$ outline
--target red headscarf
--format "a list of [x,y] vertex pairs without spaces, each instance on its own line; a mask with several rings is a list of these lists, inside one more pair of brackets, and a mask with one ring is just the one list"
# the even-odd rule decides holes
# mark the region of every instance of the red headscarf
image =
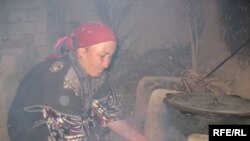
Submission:
[[53,48],[53,52],[47,58],[47,59],[52,58],[58,58],[62,56],[66,49],[67,50],[74,50],[77,48],[81,48],[88,47],[95,44],[102,43],[100,42],[112,41],[116,42],[115,34],[114,33],[111,28],[104,24],[100,22],[92,22],[85,24],[81,25],[74,29],[72,33],[70,35],[62,37],[58,40],[57,41]]

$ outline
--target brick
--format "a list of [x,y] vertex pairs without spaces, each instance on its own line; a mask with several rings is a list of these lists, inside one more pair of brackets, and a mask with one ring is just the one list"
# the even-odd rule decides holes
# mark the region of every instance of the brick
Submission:
[[35,31],[37,33],[43,33],[47,32],[47,22],[43,21],[39,22],[34,23]]
[[27,21],[26,10],[12,10],[8,12],[8,22],[26,22]]
[[9,38],[7,37],[8,40],[4,42],[2,42],[0,47],[4,49],[11,49],[26,48],[30,46],[33,41],[33,37],[34,38],[32,34],[30,35],[26,35],[16,36],[12,36]]
[[15,10],[13,9],[18,10],[31,9],[35,9],[43,7],[43,8],[46,7],[46,3],[48,3],[44,0],[8,0],[6,3],[5,7],[9,10]]
[[[7,18],[7,16],[6,11],[3,11],[5,10],[0,8],[0,22],[5,22],[6,22]],[[2,23],[0,23],[0,24],[1,24]]]
[[3,75],[4,73],[3,81],[6,82],[6,80],[7,80],[9,76],[12,76],[9,74],[14,74],[16,70],[18,70],[15,65],[16,65],[16,59],[19,60],[17,59],[21,59],[16,57],[20,55],[18,54],[20,54],[18,50],[10,50],[7,52],[6,50],[5,55],[3,55],[1,59],[2,59],[2,61],[1,65],[4,66],[4,69],[2,69]]
[[30,22],[35,21],[46,21],[47,19],[47,12],[45,8],[41,8],[39,9],[32,9],[26,10],[27,21],[32,21]]
[[34,39],[32,43],[32,46],[44,46],[48,44],[48,37],[46,33],[36,33],[38,34],[34,34]]
[[7,24],[2,22],[0,22],[0,36],[5,36],[7,32],[6,28]]
[[30,34],[35,32],[34,29],[35,29],[34,27],[34,23],[30,23],[32,22],[28,23],[9,23],[7,29],[8,27],[8,31],[9,35],[17,35],[26,34]]

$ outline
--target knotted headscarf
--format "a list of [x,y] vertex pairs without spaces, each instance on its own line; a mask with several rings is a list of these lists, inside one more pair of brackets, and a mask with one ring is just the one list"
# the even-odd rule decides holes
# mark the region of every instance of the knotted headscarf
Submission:
[[47,59],[54,58],[58,58],[62,56],[67,51],[71,50],[75,50],[78,48],[83,48],[88,47],[95,44],[102,43],[100,42],[112,41],[116,42],[116,38],[114,33],[111,28],[104,24],[100,22],[89,22],[91,23],[83,24],[74,29],[72,33],[70,35],[64,36],[57,40],[57,41],[53,47],[53,51],[52,52],[47,58]]

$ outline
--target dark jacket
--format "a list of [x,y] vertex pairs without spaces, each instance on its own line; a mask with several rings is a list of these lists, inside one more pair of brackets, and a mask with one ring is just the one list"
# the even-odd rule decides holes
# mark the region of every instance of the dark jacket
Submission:
[[[98,128],[106,125],[102,124],[105,123],[116,120],[121,119],[122,115],[118,109],[116,99],[109,82],[106,74],[105,73],[98,78],[94,78],[88,77],[89,82],[91,85],[91,89],[93,92],[93,102],[87,116],[88,126],[86,127],[82,126],[82,121],[86,120],[85,116],[83,120],[82,114],[84,109],[84,99],[89,97],[83,96],[83,90],[78,88],[79,82],[75,84],[68,80],[68,76],[71,76],[72,72],[70,71],[72,68],[69,57],[66,55],[58,59],[53,59],[42,62],[35,66],[22,80],[18,88],[9,111],[8,122],[8,132],[12,141],[39,141],[48,140],[49,138],[65,140],[66,137],[71,137],[78,134],[85,137],[79,137],[79,140],[87,140],[89,135],[98,124]],[[64,120],[64,122],[60,121]]]

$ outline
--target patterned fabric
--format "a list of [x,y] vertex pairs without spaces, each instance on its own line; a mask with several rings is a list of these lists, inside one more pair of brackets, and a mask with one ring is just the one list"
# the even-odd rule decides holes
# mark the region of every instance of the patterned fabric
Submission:
[[81,88],[80,83],[75,72],[72,67],[71,67],[67,73],[64,80],[64,84],[63,84],[65,89],[72,89],[74,92],[76,96],[80,96],[81,92],[80,93],[80,89],[81,91],[80,86]]
[[49,135],[48,140],[58,140],[77,141],[86,141],[85,135],[86,136],[87,136],[83,129],[84,129],[82,125],[83,125],[80,117],[75,117],[66,115],[57,111],[55,111],[50,108],[44,108],[43,111],[43,115],[45,119],[47,125],[50,132],[50,137]]

